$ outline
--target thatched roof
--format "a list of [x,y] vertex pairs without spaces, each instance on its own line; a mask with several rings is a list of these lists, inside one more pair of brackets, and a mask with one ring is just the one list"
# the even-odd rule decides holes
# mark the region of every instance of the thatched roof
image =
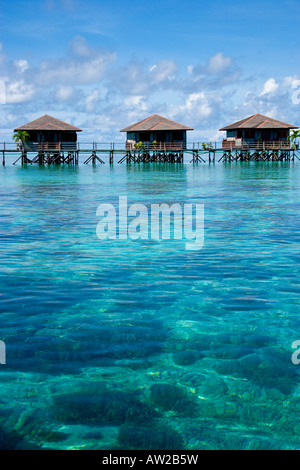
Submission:
[[45,115],[39,118],[21,126],[13,130],[16,131],[22,131],[61,131],[74,131],[79,132],[83,130],[79,128],[64,122],[49,115],[45,114]]
[[141,131],[152,131],[175,130],[193,130],[193,128],[186,126],[158,115],[155,114],[143,120],[129,126],[121,130],[120,132]]
[[220,131],[232,130],[241,129],[298,129],[298,126],[291,125],[260,114],[256,114],[254,115],[220,129]]

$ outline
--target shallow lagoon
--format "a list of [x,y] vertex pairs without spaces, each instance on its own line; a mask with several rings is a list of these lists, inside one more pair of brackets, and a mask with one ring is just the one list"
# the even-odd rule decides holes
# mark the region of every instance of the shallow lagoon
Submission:
[[[128,166],[29,167],[8,166],[0,169],[0,280],[1,310],[0,339],[6,343],[7,365],[0,365],[0,448],[95,449],[199,450],[204,449],[299,449],[300,445],[300,367],[291,363],[292,342],[300,338],[299,304],[300,300],[300,163],[256,163]],[[186,251],[184,240],[99,240],[96,235],[98,205],[104,202],[117,205],[119,196],[128,196],[128,203],[200,203],[205,205],[205,244],[201,251]]]

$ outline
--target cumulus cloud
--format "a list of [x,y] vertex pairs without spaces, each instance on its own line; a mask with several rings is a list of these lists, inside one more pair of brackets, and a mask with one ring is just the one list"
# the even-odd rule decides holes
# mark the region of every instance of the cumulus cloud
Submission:
[[230,67],[231,66],[233,61],[231,57],[224,57],[224,55],[220,52],[214,56],[209,59],[206,69],[207,73],[214,74],[219,74]]
[[67,84],[85,84],[96,83],[102,79],[109,65],[116,60],[116,55],[113,53],[104,52],[92,58],[82,60],[70,59],[63,59],[59,61],[44,61],[41,65],[40,69],[36,78],[36,82],[41,85]]
[[145,66],[140,62],[136,60],[131,60],[130,63],[124,66],[117,70],[114,70],[110,75],[109,87],[115,89],[119,90],[122,94],[130,94],[138,96],[141,95],[146,95],[149,90],[149,82],[147,79],[147,74],[145,70]]
[[[288,121],[282,110],[291,108],[291,96],[300,83],[297,76],[278,77],[266,78],[261,84],[257,80],[246,93],[250,80],[247,82],[234,58],[219,52],[208,58],[206,62],[191,64],[183,71],[172,57],[150,63],[146,60],[133,59],[120,65],[115,52],[92,46],[81,36],[75,36],[68,44],[66,55],[57,60],[46,58],[39,64],[34,66],[23,57],[13,61],[6,60],[0,46],[0,61],[4,60],[5,80],[8,107],[6,113],[16,117],[16,121],[11,125],[18,125],[24,121],[33,119],[38,111],[55,115],[67,121],[70,116],[92,138],[111,140],[123,140],[124,136],[118,130],[149,115],[156,113],[198,129],[209,139],[215,138],[218,127],[258,112]],[[21,117],[19,103],[24,103]]]
[[297,76],[287,76],[280,79],[269,78],[264,82],[261,93],[256,91],[257,87],[247,91],[244,96],[244,101],[235,107],[234,112],[234,118],[241,118],[251,114],[260,113],[277,119],[295,124],[299,121],[299,103],[296,103],[292,96],[295,94],[295,88],[300,87],[300,81]]
[[59,86],[56,92],[56,98],[60,101],[68,101],[73,97],[74,91],[72,86],[60,85],[62,86]]
[[297,76],[288,76],[283,79],[282,84],[284,87],[288,87],[295,88],[299,86],[299,77]]
[[146,62],[142,62],[135,59],[132,59],[129,63],[116,70],[113,71],[110,75],[109,87],[120,91],[124,94],[128,94],[136,96],[148,96],[160,90],[171,89],[180,85],[177,82],[179,68],[175,61],[171,60],[162,60],[150,66],[147,66]]
[[170,104],[167,110],[169,118],[179,121],[196,129],[207,129],[213,126],[220,114],[220,109],[222,105],[222,98],[220,95],[216,97],[214,94],[202,92],[192,93],[185,96],[183,104],[176,105]]
[[201,118],[206,118],[212,113],[212,108],[209,103],[207,96],[202,92],[198,93],[193,93],[187,96],[184,104],[174,108],[183,113],[196,115]]
[[85,111],[89,113],[95,111],[96,107],[96,104],[99,98],[99,90],[95,89],[86,97],[85,102]]
[[126,108],[130,109],[134,109],[138,108],[143,110],[144,111],[145,111],[147,107],[143,96],[139,95],[133,95],[124,98],[124,102],[123,102]]
[[81,57],[89,57],[94,56],[95,52],[92,48],[88,46],[86,39],[81,36],[78,35],[72,39],[69,43],[69,47],[68,49],[70,54],[73,55]]
[[26,84],[24,80],[20,80],[18,81],[14,81],[6,85],[6,103],[22,103],[30,100],[33,98],[35,91],[34,86],[30,84]]
[[161,61],[154,65],[150,67],[150,77],[153,83],[160,83],[166,81],[171,81],[175,79],[176,78],[176,74],[178,70],[178,65],[172,60],[161,60]]
[[213,90],[220,89],[226,86],[236,85],[239,81],[241,76],[241,70],[237,65],[232,57],[225,56],[220,52],[209,58],[206,64],[190,65],[187,66],[187,72],[189,79],[185,81],[185,90],[191,92],[194,90],[208,89]]
[[192,75],[196,79],[203,78],[204,75],[218,75],[223,74],[229,70],[234,64],[233,60],[230,56],[226,57],[220,52],[215,55],[211,57],[205,65],[200,64],[195,66],[191,65],[188,66],[188,73]]
[[42,61],[38,67],[33,68],[29,68],[25,61],[19,61],[15,65],[24,69],[27,73],[27,79],[36,85],[41,87],[54,86],[68,86],[97,83],[103,79],[108,69],[117,59],[117,53],[105,50],[101,47],[92,47],[87,43],[85,39],[80,36],[76,36],[69,44],[68,52],[65,57],[56,60],[50,59]]
[[23,73],[29,68],[29,66],[28,61],[24,59],[19,59],[21,60],[16,60],[15,59],[14,64],[18,72]]
[[279,85],[274,78],[270,78],[265,82],[263,90],[260,95],[261,96],[276,92],[277,88],[278,90]]

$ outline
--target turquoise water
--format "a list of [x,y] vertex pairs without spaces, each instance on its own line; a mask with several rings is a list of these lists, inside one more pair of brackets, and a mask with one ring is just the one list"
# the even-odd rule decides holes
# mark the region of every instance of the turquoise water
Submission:
[[[300,338],[300,277],[300,163],[256,163],[243,164],[126,166],[26,167],[0,167],[0,284],[1,306],[0,340],[6,343],[6,365],[0,365],[0,448],[177,450],[224,449],[300,449],[300,396],[299,366],[292,364],[292,342]],[[205,242],[201,251],[186,251],[184,240],[99,240],[96,235],[98,205],[104,202],[117,205],[119,196],[128,196],[128,203],[200,203],[205,205]]]

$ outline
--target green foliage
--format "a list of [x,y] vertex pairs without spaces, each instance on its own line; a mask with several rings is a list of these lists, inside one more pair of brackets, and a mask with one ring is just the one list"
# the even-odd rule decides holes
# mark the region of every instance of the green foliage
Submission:
[[288,136],[288,140],[292,141],[293,144],[296,148],[296,142],[297,138],[300,138],[300,130],[293,130],[291,134]]
[[212,150],[213,148],[213,146],[211,142],[207,143],[203,142],[202,145],[202,149],[205,150]]
[[142,142],[141,141],[135,144],[135,148],[140,149],[144,148],[144,146]]
[[30,136],[28,132],[19,130],[12,137],[15,142],[17,147],[21,147],[25,142],[29,140]]

